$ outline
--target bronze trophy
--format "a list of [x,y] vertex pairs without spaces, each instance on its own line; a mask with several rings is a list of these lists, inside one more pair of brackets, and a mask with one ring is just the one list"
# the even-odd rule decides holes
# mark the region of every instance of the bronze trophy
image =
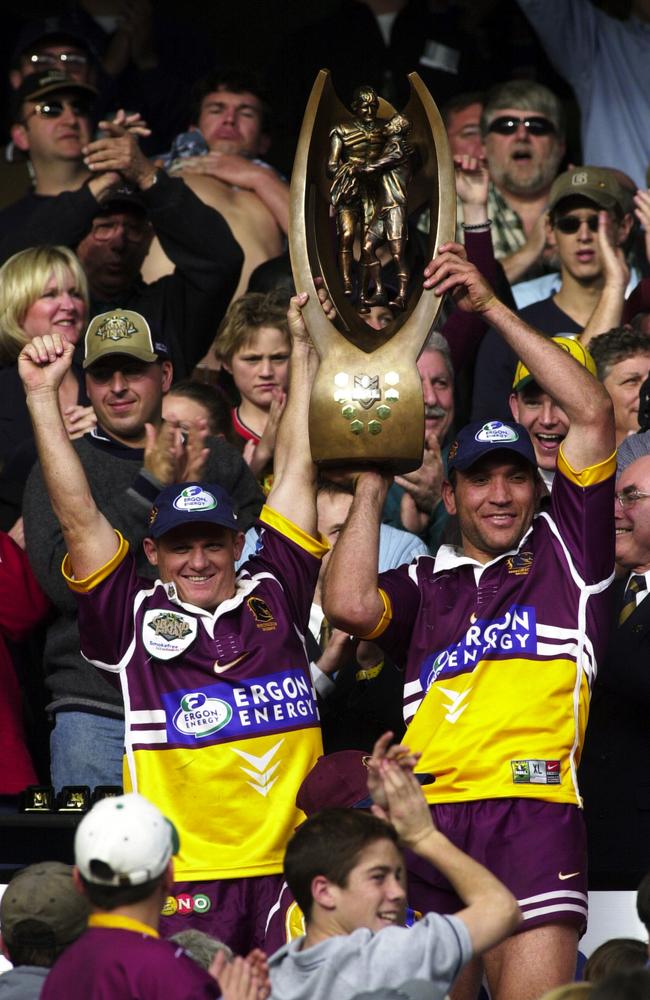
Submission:
[[[305,113],[292,174],[289,244],[296,289],[310,293],[304,314],[321,363],[311,398],[309,428],[313,459],[322,466],[380,464],[399,474],[421,465],[424,434],[423,398],[416,362],[442,304],[432,291],[420,288],[406,294],[410,276],[406,256],[407,216],[427,204],[430,211],[429,260],[439,244],[454,239],[456,220],[454,168],[444,126],[432,98],[416,72],[409,75],[412,95],[400,114],[368,85],[357,88],[349,111],[336,97],[328,70],[318,73]],[[389,303],[383,285],[378,251],[383,250],[395,261],[399,287]],[[373,305],[388,303],[395,317],[384,330],[374,330],[363,319]],[[335,324],[326,318],[317,299],[314,277],[321,277],[338,312]],[[358,294],[356,304],[352,301],[355,251],[358,259]]]

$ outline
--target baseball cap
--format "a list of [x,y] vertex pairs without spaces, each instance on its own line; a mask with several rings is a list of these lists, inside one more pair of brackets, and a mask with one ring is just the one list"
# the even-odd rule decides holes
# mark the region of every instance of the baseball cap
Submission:
[[[370,809],[373,801],[368,791],[368,762],[371,756],[367,751],[355,750],[344,750],[320,756],[301,784],[296,799],[296,806],[309,817],[325,808],[340,807]],[[435,781],[434,775],[415,772],[420,784],[429,784]]]
[[549,211],[553,210],[562,199],[580,196],[592,201],[599,207],[609,210],[617,207],[623,214],[629,201],[629,197],[617,179],[613,171],[603,167],[583,166],[578,166],[559,175],[555,180],[551,188],[549,198]]
[[212,483],[186,482],[165,487],[156,497],[149,516],[149,535],[154,538],[158,538],[180,525],[192,523],[210,523],[236,531],[241,530],[231,497],[221,486]]
[[56,861],[34,864],[18,872],[12,879],[5,891],[0,902],[0,923],[3,936],[9,945],[54,947],[72,942],[85,930],[90,912],[90,902],[73,886],[72,867]]
[[367,762],[371,757],[366,751],[354,750],[346,750],[319,757],[301,784],[296,797],[296,806],[308,816],[330,807],[354,807],[358,803],[368,799],[368,790],[367,781],[368,773]]
[[57,70],[51,70],[44,73],[27,74],[13,96],[14,107],[20,107],[24,101],[34,101],[54,93],[64,91],[82,93],[94,98],[97,94],[97,90],[92,85],[75,81]]
[[485,455],[498,450],[507,450],[515,453],[526,459],[535,468],[537,464],[534,449],[527,430],[520,423],[494,420],[492,421],[477,421],[469,424],[460,431],[451,445],[448,458],[448,472],[454,469],[465,471]]
[[179,850],[179,839],[175,827],[152,803],[138,793],[129,794],[102,799],[84,816],[77,829],[74,842],[75,862],[83,878],[90,883],[109,886],[137,886],[153,880],[164,872],[170,859]]
[[152,363],[161,357],[165,358],[169,356],[169,350],[163,342],[158,341],[154,342],[149,324],[143,315],[131,310],[120,308],[95,316],[90,323],[85,334],[83,369],[88,368],[101,358],[116,354],[131,356],[139,360]]
[[[597,371],[595,363],[590,353],[577,339],[563,336],[557,336],[550,339],[573,357],[595,377],[597,377]],[[527,385],[535,381],[534,377],[523,363],[519,361],[516,368],[512,387],[514,392],[518,392]]]

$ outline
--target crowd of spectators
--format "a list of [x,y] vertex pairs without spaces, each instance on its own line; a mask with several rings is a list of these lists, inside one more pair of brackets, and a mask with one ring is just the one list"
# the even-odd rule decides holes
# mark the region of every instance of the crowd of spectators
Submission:
[[[0,906],[0,942],[14,969],[0,976],[0,997],[215,997],[233,1000],[432,998],[512,1000],[650,997],[647,945],[621,936],[598,949],[578,976],[577,944],[588,923],[588,888],[638,889],[639,916],[647,927],[650,860],[650,681],[650,507],[650,6],[648,0],[340,0],[283,29],[264,63],[213,48],[188,17],[173,18],[148,0],[102,4],[81,0],[45,16],[17,20],[7,63],[5,138],[0,167],[0,807],[18,811],[28,785],[125,789],[93,806],[76,831],[74,870],[43,857],[12,879]],[[289,254],[291,167],[304,110],[319,69],[327,67],[352,124],[336,125],[322,163],[334,190],[347,160],[380,174],[389,141],[406,157],[409,120],[378,111],[378,94],[400,111],[408,100],[407,72],[418,71],[439,106],[455,169],[456,239],[437,247],[429,212],[394,203],[409,237],[400,243],[378,224],[361,232],[359,204],[332,196],[330,255],[363,329],[382,344],[414,295],[443,302],[416,362],[425,406],[420,467],[394,476],[386,466],[331,470],[313,465],[309,443],[310,395],[321,362],[309,336],[307,294],[294,286]],[[318,306],[333,325],[345,326],[321,281]]]

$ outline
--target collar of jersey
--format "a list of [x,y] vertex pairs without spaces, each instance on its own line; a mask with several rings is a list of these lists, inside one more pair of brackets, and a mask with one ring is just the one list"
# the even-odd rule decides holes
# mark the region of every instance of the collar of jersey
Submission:
[[214,622],[222,615],[238,607],[256,586],[258,581],[255,577],[243,579],[236,577],[236,594],[231,598],[220,603],[213,613],[204,609],[181,601],[178,595],[176,585],[171,582],[165,583],[158,581],[164,587],[168,600],[191,613],[210,620]]
[[532,529],[532,524],[520,541],[517,548],[505,551],[486,563],[482,563],[475,559],[466,555],[456,546],[445,544],[440,546],[436,555],[434,565],[434,573],[453,570],[463,565],[469,565],[476,568],[481,572],[505,558],[517,554],[530,533]]
[[121,929],[143,934],[153,937],[158,938],[159,934],[155,929],[139,921],[124,915],[113,913],[94,913],[88,918],[88,927],[98,927],[114,929]]

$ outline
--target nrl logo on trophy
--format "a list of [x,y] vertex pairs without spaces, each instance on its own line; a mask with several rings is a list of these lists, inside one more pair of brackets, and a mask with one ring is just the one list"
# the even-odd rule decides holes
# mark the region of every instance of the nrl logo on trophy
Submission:
[[[411,95],[406,107],[398,112],[370,86],[359,85],[346,108],[336,96],[328,71],[319,72],[307,105],[292,174],[289,244],[296,288],[311,293],[304,313],[321,362],[310,405],[310,438],[314,460],[322,465],[380,463],[401,474],[421,465],[424,429],[422,392],[416,362],[442,303],[432,291],[422,289],[420,275],[414,280],[409,262],[408,221],[427,206],[430,214],[429,261],[439,244],[454,239],[456,212],[453,164],[443,123],[432,98],[417,74],[410,74]],[[321,277],[338,313],[333,324],[320,309],[313,278]],[[379,331],[366,322],[373,307],[379,305],[389,308],[394,319]],[[383,277],[383,263],[392,263],[393,279],[389,286]]]

